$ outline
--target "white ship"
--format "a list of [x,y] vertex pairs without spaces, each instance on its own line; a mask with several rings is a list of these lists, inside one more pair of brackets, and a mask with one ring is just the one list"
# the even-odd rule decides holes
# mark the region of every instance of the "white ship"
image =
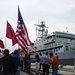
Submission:
[[[75,35],[67,32],[57,32],[59,31],[53,32],[50,36],[48,33],[47,28],[49,27],[46,27],[43,21],[42,21],[40,25],[35,25],[38,26],[37,33],[38,33],[37,38],[33,45],[30,46],[29,49],[31,52],[33,50],[43,54],[46,52],[51,53],[49,52],[53,52],[53,54],[56,54],[56,52],[59,58],[59,64],[68,65],[75,65]],[[31,62],[35,62],[35,57],[34,59],[35,53],[34,51],[31,56]]]

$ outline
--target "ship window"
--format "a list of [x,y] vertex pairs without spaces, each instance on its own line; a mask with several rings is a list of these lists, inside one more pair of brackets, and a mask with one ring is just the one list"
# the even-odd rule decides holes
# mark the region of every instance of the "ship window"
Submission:
[[51,45],[50,46],[51,48]]
[[57,48],[57,50],[60,50],[60,48]]
[[56,50],[57,52],[57,47]]
[[68,46],[66,46],[66,51],[68,51]]
[[52,45],[53,47],[53,44]]
[[45,51],[42,53],[45,54]]
[[44,52],[41,53],[44,54]]
[[58,47],[57,50],[58,52]]
[[55,53],[55,48],[54,51]]
[[72,41],[72,39],[69,40]]

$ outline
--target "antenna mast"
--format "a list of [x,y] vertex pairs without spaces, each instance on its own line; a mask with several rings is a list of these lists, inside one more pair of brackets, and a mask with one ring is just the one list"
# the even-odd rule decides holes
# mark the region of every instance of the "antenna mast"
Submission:
[[68,32],[68,27],[66,27],[66,32]]
[[38,31],[38,37],[36,38],[44,38],[45,34],[45,28],[49,28],[46,26],[45,25],[44,21],[41,21],[40,24],[33,24],[39,27],[37,28],[36,33],[37,35],[37,29]]

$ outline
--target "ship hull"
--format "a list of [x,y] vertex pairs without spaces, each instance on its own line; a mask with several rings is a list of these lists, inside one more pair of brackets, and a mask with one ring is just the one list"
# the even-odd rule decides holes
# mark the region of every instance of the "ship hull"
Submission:
[[60,65],[75,65],[75,61],[74,63],[75,59],[60,59],[59,62]]
[[75,50],[69,50],[71,51],[66,51],[58,53],[59,59],[59,64],[68,65],[75,65]]
[[[57,53],[59,58],[58,59],[60,66],[61,64],[64,65],[75,65],[75,50],[71,50],[69,51],[65,51]],[[34,54],[31,58],[31,63],[35,63],[36,61],[35,60],[35,56]],[[47,52],[49,52],[48,50]],[[43,51],[42,50],[42,52],[43,52]]]

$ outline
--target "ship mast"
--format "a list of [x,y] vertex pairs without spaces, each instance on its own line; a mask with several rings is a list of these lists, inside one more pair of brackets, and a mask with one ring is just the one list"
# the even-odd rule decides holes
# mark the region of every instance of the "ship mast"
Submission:
[[[38,35],[36,36],[37,37],[37,40],[39,38],[43,39],[44,37],[46,37],[47,34],[47,31],[45,31],[46,28],[49,28],[47,26],[45,26],[45,22],[43,21],[40,22],[40,24],[33,24],[35,25],[38,26],[36,33],[37,32],[36,34],[38,33]],[[37,31],[38,31],[38,32]]]

